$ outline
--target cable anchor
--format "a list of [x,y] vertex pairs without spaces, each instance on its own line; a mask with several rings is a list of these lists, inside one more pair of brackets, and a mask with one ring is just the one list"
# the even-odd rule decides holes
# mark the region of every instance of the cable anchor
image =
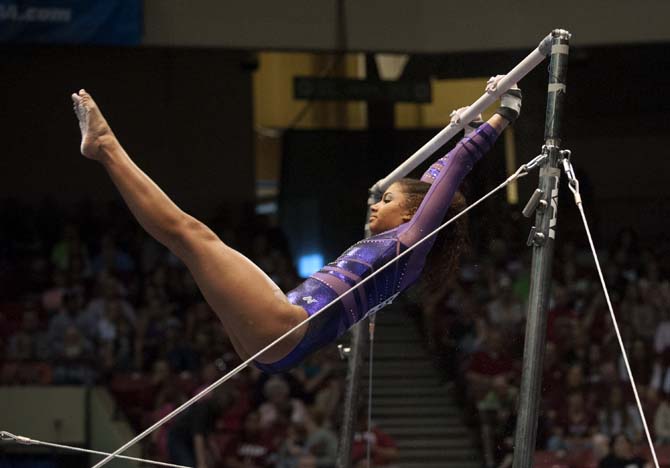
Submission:
[[[546,195],[543,189],[538,188],[533,193],[526,205],[522,211],[524,217],[529,218],[536,210],[541,213],[547,208],[548,202],[542,198]],[[543,164],[548,157],[550,152],[550,147],[543,144],[541,153],[527,163],[522,166],[525,175],[531,170]],[[537,226],[532,226],[527,242],[527,246],[543,246],[546,240],[546,235],[538,230]]]
[[0,440],[5,441],[13,441],[21,444],[28,445],[34,445],[35,443],[33,440],[22,436],[18,436],[6,431],[0,431]]
[[543,151],[542,153],[523,165],[522,166],[526,173],[527,172],[533,169],[543,163],[546,158],[548,157],[548,152],[544,146],[543,147]]
[[568,154],[568,156],[563,158],[562,161],[563,169],[568,179],[568,186],[569,190],[573,193],[574,198],[577,205],[581,205],[582,201],[579,189],[579,182],[577,178],[573,167],[570,161],[570,150],[565,150]]

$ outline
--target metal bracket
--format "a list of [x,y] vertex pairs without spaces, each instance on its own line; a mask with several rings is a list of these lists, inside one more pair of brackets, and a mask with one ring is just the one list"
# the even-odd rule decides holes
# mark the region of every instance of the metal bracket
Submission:
[[533,226],[529,235],[527,242],[527,246],[541,246],[545,244],[546,238],[545,234],[538,232],[537,227]]
[[546,201],[541,199],[544,195],[544,190],[537,188],[522,211],[523,216],[527,218],[531,218],[530,217],[536,209],[544,210],[547,205]]
[[351,352],[351,348],[349,347],[345,347],[341,344],[337,344],[338,353],[339,355],[341,360],[344,360],[348,358]]
[[567,149],[565,149],[559,151],[559,161],[561,161],[565,159],[570,160],[571,156],[571,150]]
[[552,31],[551,35],[560,39],[566,40],[570,40],[572,35],[569,31],[562,29],[556,29]]

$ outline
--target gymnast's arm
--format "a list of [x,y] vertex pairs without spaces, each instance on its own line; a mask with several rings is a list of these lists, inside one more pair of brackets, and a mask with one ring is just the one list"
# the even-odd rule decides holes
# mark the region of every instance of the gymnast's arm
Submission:
[[440,225],[461,182],[481,157],[490,150],[500,134],[509,123],[507,119],[498,114],[494,114],[487,122],[479,127],[471,136],[463,138],[448,154],[436,162],[423,176],[421,180],[432,185],[413,217],[399,236],[399,241],[408,246],[412,245]]
[[[451,203],[459,185],[475,164],[484,154],[488,152],[500,134],[510,123],[514,122],[520,113],[522,97],[520,89],[515,85],[501,96],[499,108],[486,124],[481,125],[474,133],[462,139],[455,148],[428,170],[421,180],[425,182],[431,183],[431,187],[410,222],[406,224],[397,237],[406,246],[413,245],[440,225]],[[504,75],[499,75],[487,81],[487,91],[493,91]]]

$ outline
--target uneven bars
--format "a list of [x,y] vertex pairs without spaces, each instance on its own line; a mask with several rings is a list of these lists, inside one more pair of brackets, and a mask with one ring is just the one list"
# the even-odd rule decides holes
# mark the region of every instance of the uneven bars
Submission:
[[370,189],[372,193],[380,195],[394,182],[408,174],[457,134],[467,124],[486,109],[512,86],[517,83],[545,59],[551,50],[552,35],[548,34],[533,51],[501,79],[494,90],[490,92],[486,92],[462,113],[459,123],[451,123],[442,130],[387,176],[374,184]]

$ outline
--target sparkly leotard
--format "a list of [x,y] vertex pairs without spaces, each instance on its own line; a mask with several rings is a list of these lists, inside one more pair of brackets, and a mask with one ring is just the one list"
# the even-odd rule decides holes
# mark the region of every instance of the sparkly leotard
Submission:
[[[304,308],[311,317],[332,301],[397,256],[440,225],[463,178],[469,173],[473,166],[491,147],[498,136],[497,130],[485,123],[472,135],[461,140],[452,151],[434,163],[420,180],[433,184],[410,221],[390,230],[357,242],[333,262],[325,266],[287,294],[288,301]],[[434,237],[382,271],[371,280],[353,290],[339,301],[310,321],[305,335],[292,351],[282,359],[272,364],[254,362],[258,368],[269,373],[282,372],[294,366],[314,351],[332,342],[347,331],[356,323],[387,304],[418,279],[424,266],[427,255],[434,242]]]

